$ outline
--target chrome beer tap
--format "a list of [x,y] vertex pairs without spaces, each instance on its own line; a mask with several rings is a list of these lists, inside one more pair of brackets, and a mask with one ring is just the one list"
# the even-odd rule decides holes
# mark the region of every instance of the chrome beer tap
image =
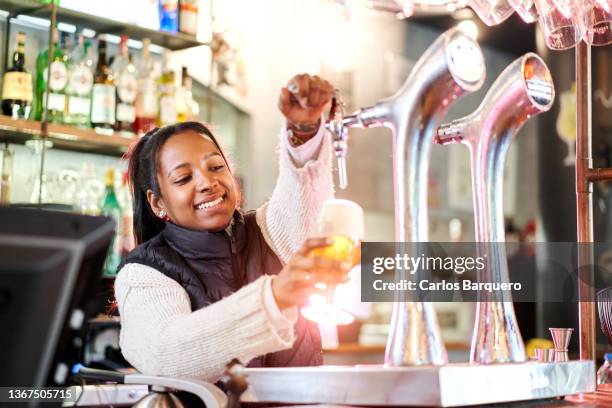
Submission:
[[[525,122],[532,117],[551,108],[555,94],[550,72],[542,59],[533,53],[528,53],[516,60],[504,70],[493,84],[482,102],[476,111],[462,118],[439,127],[436,142],[442,144],[457,142],[465,144],[470,151],[476,238],[479,252],[487,257],[487,266],[478,279],[484,282],[509,282],[507,258],[504,246],[505,238],[503,211],[503,172],[508,150],[512,141]],[[470,362],[477,363],[523,362],[526,358],[525,349],[516,320],[511,295],[508,291],[493,293],[480,293],[476,310],[476,319],[471,347]]]
[[339,186],[340,188],[345,189],[347,185],[346,158],[348,147],[348,135],[349,127],[344,124],[344,104],[340,94],[336,89],[336,93],[332,100],[332,106],[330,112],[329,118],[326,122],[325,125],[331,136],[334,153],[337,159],[337,166]]
[[[341,113],[334,116],[327,124],[334,140],[343,149],[349,127],[387,127],[391,130],[393,139],[393,163],[395,238],[397,242],[419,243],[428,241],[428,211],[427,204],[430,152],[436,128],[453,102],[463,95],[479,90],[485,80],[485,66],[483,54],[477,43],[459,29],[454,28],[443,33],[426,51],[416,64],[400,90],[392,96],[381,100],[373,106],[360,109],[352,115],[342,117]],[[441,364],[447,363],[446,351],[442,342],[436,315],[432,303],[418,302],[407,296],[396,298],[384,362],[390,366]],[[401,271],[397,271],[397,279],[409,278]]]

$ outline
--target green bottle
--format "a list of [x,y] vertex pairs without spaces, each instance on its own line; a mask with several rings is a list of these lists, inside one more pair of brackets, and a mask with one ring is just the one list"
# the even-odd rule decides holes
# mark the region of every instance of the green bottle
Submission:
[[[48,117],[49,122],[56,123],[62,123],[64,118],[64,113],[66,104],[65,95],[65,89],[68,82],[68,72],[66,64],[66,59],[63,52],[58,43],[58,39],[57,30],[53,30],[54,36],[53,41],[52,60],[50,65],[49,82]],[[36,67],[36,101],[35,120],[42,120],[42,115],[46,92],[46,84],[48,61],[48,50],[44,50],[37,56]]]
[[102,204],[102,214],[113,218],[116,224],[115,234],[105,261],[103,269],[103,276],[112,277],[116,276],[118,267],[122,259],[122,245],[121,241],[122,229],[122,212],[114,187],[115,172],[112,168],[106,172],[105,179],[106,192]]
[[77,47],[71,53],[69,60],[69,78],[66,89],[67,106],[65,118],[65,123],[77,126],[85,127],[89,127],[89,122],[91,99],[91,92],[93,84],[93,78],[92,65],[90,55],[90,43],[84,43],[83,33],[78,33]]

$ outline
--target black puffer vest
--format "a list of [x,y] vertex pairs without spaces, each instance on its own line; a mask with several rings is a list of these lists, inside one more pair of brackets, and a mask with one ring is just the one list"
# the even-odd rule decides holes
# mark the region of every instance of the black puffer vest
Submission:
[[[169,223],[160,234],[139,246],[129,253],[123,264],[138,263],[153,267],[179,283],[188,293],[193,311],[213,303],[229,295],[265,274],[278,274],[282,267],[280,260],[267,244],[256,221],[254,210],[244,214],[236,210],[230,235],[226,231],[218,232],[194,231]],[[295,326],[296,340],[291,349],[261,356],[249,362],[249,367],[275,367],[320,365],[322,361],[320,334],[317,326],[299,316]]]

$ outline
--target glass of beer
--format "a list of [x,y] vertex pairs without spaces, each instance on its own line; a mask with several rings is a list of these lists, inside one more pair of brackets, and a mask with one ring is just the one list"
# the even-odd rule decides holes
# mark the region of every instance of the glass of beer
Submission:
[[[359,205],[352,201],[341,199],[332,199],[324,202],[317,224],[316,237],[327,237],[332,239],[333,243],[325,247],[315,249],[310,252],[308,256],[326,257],[333,260],[349,262],[353,267],[360,262],[360,247],[364,233],[363,210]],[[324,291],[324,295],[318,294],[311,295],[307,304],[301,308],[301,312],[304,317],[318,323],[341,325],[350,324],[355,319],[349,312],[340,307],[334,299],[335,285],[327,285],[323,283],[316,283],[316,287]]]

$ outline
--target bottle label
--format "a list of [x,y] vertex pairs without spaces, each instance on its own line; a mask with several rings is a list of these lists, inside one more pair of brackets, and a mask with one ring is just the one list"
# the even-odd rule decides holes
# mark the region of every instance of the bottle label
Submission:
[[[63,90],[66,86],[68,81],[68,75],[66,66],[63,62],[59,61],[55,61],[51,63],[50,68],[51,70],[49,78],[49,88],[53,91],[59,91]],[[47,75],[48,68],[45,68],[43,74],[43,78],[46,79]]]
[[30,73],[24,72],[7,72],[4,76],[2,90],[2,99],[13,100],[20,100],[28,102],[32,102],[32,78]]
[[135,119],[135,110],[134,106],[127,104],[119,103],[117,106],[117,111],[116,113],[117,121],[122,122],[133,123]]
[[158,101],[157,92],[155,86],[150,85],[143,88],[142,95],[143,112],[142,117],[157,117],[158,111]]
[[70,71],[69,87],[73,93],[80,96],[84,96],[88,95],[91,91],[93,84],[93,75],[90,69],[89,70],[86,66],[78,65],[73,67]]
[[160,111],[160,121],[162,125],[167,125],[176,123],[177,119],[176,107],[174,97],[170,96],[162,96],[160,99],[160,103],[159,107]]
[[[59,111],[63,112],[65,108],[65,95],[52,92],[49,95],[47,107],[49,111]],[[43,92],[42,99],[41,103],[44,105],[46,98],[46,92]]]
[[180,2],[180,12],[179,17],[180,31],[186,33],[193,35],[197,34],[198,1],[199,0],[184,0]]
[[198,18],[197,9],[195,12],[187,10],[181,10],[179,19],[180,23],[180,31],[187,34],[193,35],[197,35],[197,21],[198,23],[197,16]]
[[87,98],[74,96],[70,96],[68,100],[68,110],[69,114],[74,115],[78,115],[89,116],[90,110],[90,103],[91,101]]
[[115,124],[115,88],[113,85],[103,84],[94,84],[92,90],[91,123],[102,123]]
[[117,84],[117,90],[120,101],[129,104],[133,104],[136,98],[137,92],[137,81],[135,75],[129,72],[124,72],[120,77]]

